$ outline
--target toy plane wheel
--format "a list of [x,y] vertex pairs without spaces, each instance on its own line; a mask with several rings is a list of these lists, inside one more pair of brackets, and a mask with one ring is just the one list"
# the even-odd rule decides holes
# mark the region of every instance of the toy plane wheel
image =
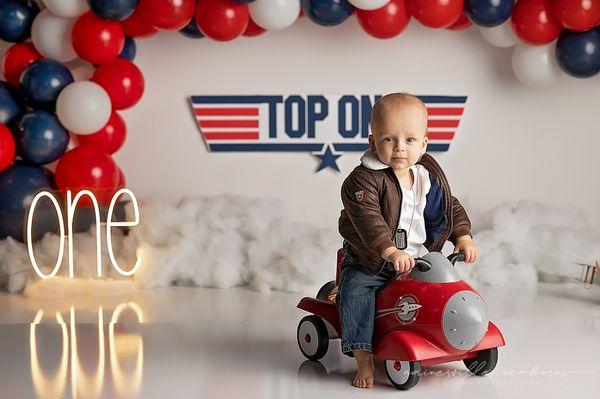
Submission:
[[299,323],[297,331],[297,342],[302,353],[307,359],[315,361],[320,359],[327,353],[329,345],[329,337],[326,325],[320,317],[314,315],[310,315],[303,318]]
[[462,360],[471,373],[478,376],[482,376],[489,373],[494,370],[496,366],[498,358],[498,348],[492,348],[483,350],[477,352],[476,357]]
[[415,386],[420,381],[421,365],[419,361],[404,361],[386,360],[385,363],[386,374],[390,382],[396,389],[403,390],[408,390]]

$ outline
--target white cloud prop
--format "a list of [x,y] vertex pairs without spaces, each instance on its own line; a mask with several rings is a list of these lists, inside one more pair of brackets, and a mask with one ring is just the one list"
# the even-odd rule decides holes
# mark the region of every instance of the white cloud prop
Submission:
[[[335,228],[324,230],[305,224],[291,222],[286,219],[281,202],[273,200],[249,199],[233,196],[220,196],[205,198],[188,198],[175,205],[159,202],[141,204],[141,225],[132,228],[127,236],[115,228],[113,235],[113,244],[119,265],[126,270],[132,265],[137,249],[142,257],[142,265],[132,280],[138,288],[148,288],[179,285],[223,288],[245,285],[262,292],[274,290],[315,294],[319,286],[334,278],[336,253],[342,241]],[[474,235],[481,255],[476,264],[458,266],[460,273],[472,284],[507,285],[535,285],[540,280],[558,281],[579,277],[581,269],[570,262],[575,261],[591,262],[600,258],[600,234],[591,227],[581,213],[555,208],[550,208],[534,202],[523,201],[499,206],[477,217],[472,213],[473,224],[479,231]],[[33,272],[25,246],[9,237],[0,241],[0,282],[10,292],[18,292],[29,286],[24,294],[39,297],[71,292],[69,283],[61,279],[31,286],[38,278]],[[78,277],[93,278],[96,274],[94,229],[75,236],[75,273]],[[58,236],[49,234],[35,244],[36,259],[40,265],[54,265],[58,248]],[[110,283],[94,287],[106,293],[123,290],[122,278],[111,268],[107,253],[105,236],[102,236],[103,277],[118,279],[112,289]],[[66,255],[58,275],[69,275]],[[82,284],[75,284],[77,293],[91,292]],[[453,249],[450,243],[445,252]]]

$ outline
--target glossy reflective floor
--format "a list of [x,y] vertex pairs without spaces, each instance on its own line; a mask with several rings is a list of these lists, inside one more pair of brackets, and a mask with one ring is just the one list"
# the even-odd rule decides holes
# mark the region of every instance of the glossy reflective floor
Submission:
[[300,295],[277,293],[266,295],[240,288],[221,290],[183,288],[147,291],[123,298],[52,300],[31,300],[18,295],[0,294],[0,398],[100,397],[185,398],[342,398],[354,397],[491,398],[597,398],[600,393],[600,287],[586,288],[573,282],[565,285],[543,285],[535,289],[480,288],[480,292],[488,303],[491,318],[502,330],[509,345],[500,349],[498,366],[490,376],[478,377],[470,376],[461,362],[426,368],[419,384],[410,391],[397,391],[388,383],[381,366],[377,363],[376,386],[371,390],[359,390],[349,385],[355,371],[353,359],[340,355],[339,340],[331,342],[329,352],[320,363],[305,361],[297,347],[295,335],[298,321],[305,313],[295,308]]

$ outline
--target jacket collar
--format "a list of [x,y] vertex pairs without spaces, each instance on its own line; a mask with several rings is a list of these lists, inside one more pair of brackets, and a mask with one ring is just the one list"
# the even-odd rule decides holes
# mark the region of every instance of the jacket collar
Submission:
[[[361,164],[365,167],[372,170],[385,170],[391,167],[381,161],[376,154],[372,153],[371,149],[367,149],[361,158]],[[409,168],[415,173],[415,164]]]
[[378,157],[369,149],[367,149],[361,158],[361,164],[365,167],[372,170],[383,170],[389,168],[389,166],[380,161]]

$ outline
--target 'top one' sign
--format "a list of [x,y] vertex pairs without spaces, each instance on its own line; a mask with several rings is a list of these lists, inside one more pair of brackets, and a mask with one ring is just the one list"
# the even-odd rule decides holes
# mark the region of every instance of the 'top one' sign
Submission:
[[[304,95],[288,94],[284,95],[195,95],[190,98],[193,112],[208,150],[212,152],[258,152],[262,153],[283,152],[311,153],[321,160],[316,172],[330,168],[340,172],[335,160],[347,152],[363,152],[369,147],[368,140],[372,107],[382,95],[348,94],[339,95],[317,94]],[[427,134],[429,139],[427,151],[432,152],[443,152],[448,150],[458,128],[468,96],[418,95],[428,110]]]

